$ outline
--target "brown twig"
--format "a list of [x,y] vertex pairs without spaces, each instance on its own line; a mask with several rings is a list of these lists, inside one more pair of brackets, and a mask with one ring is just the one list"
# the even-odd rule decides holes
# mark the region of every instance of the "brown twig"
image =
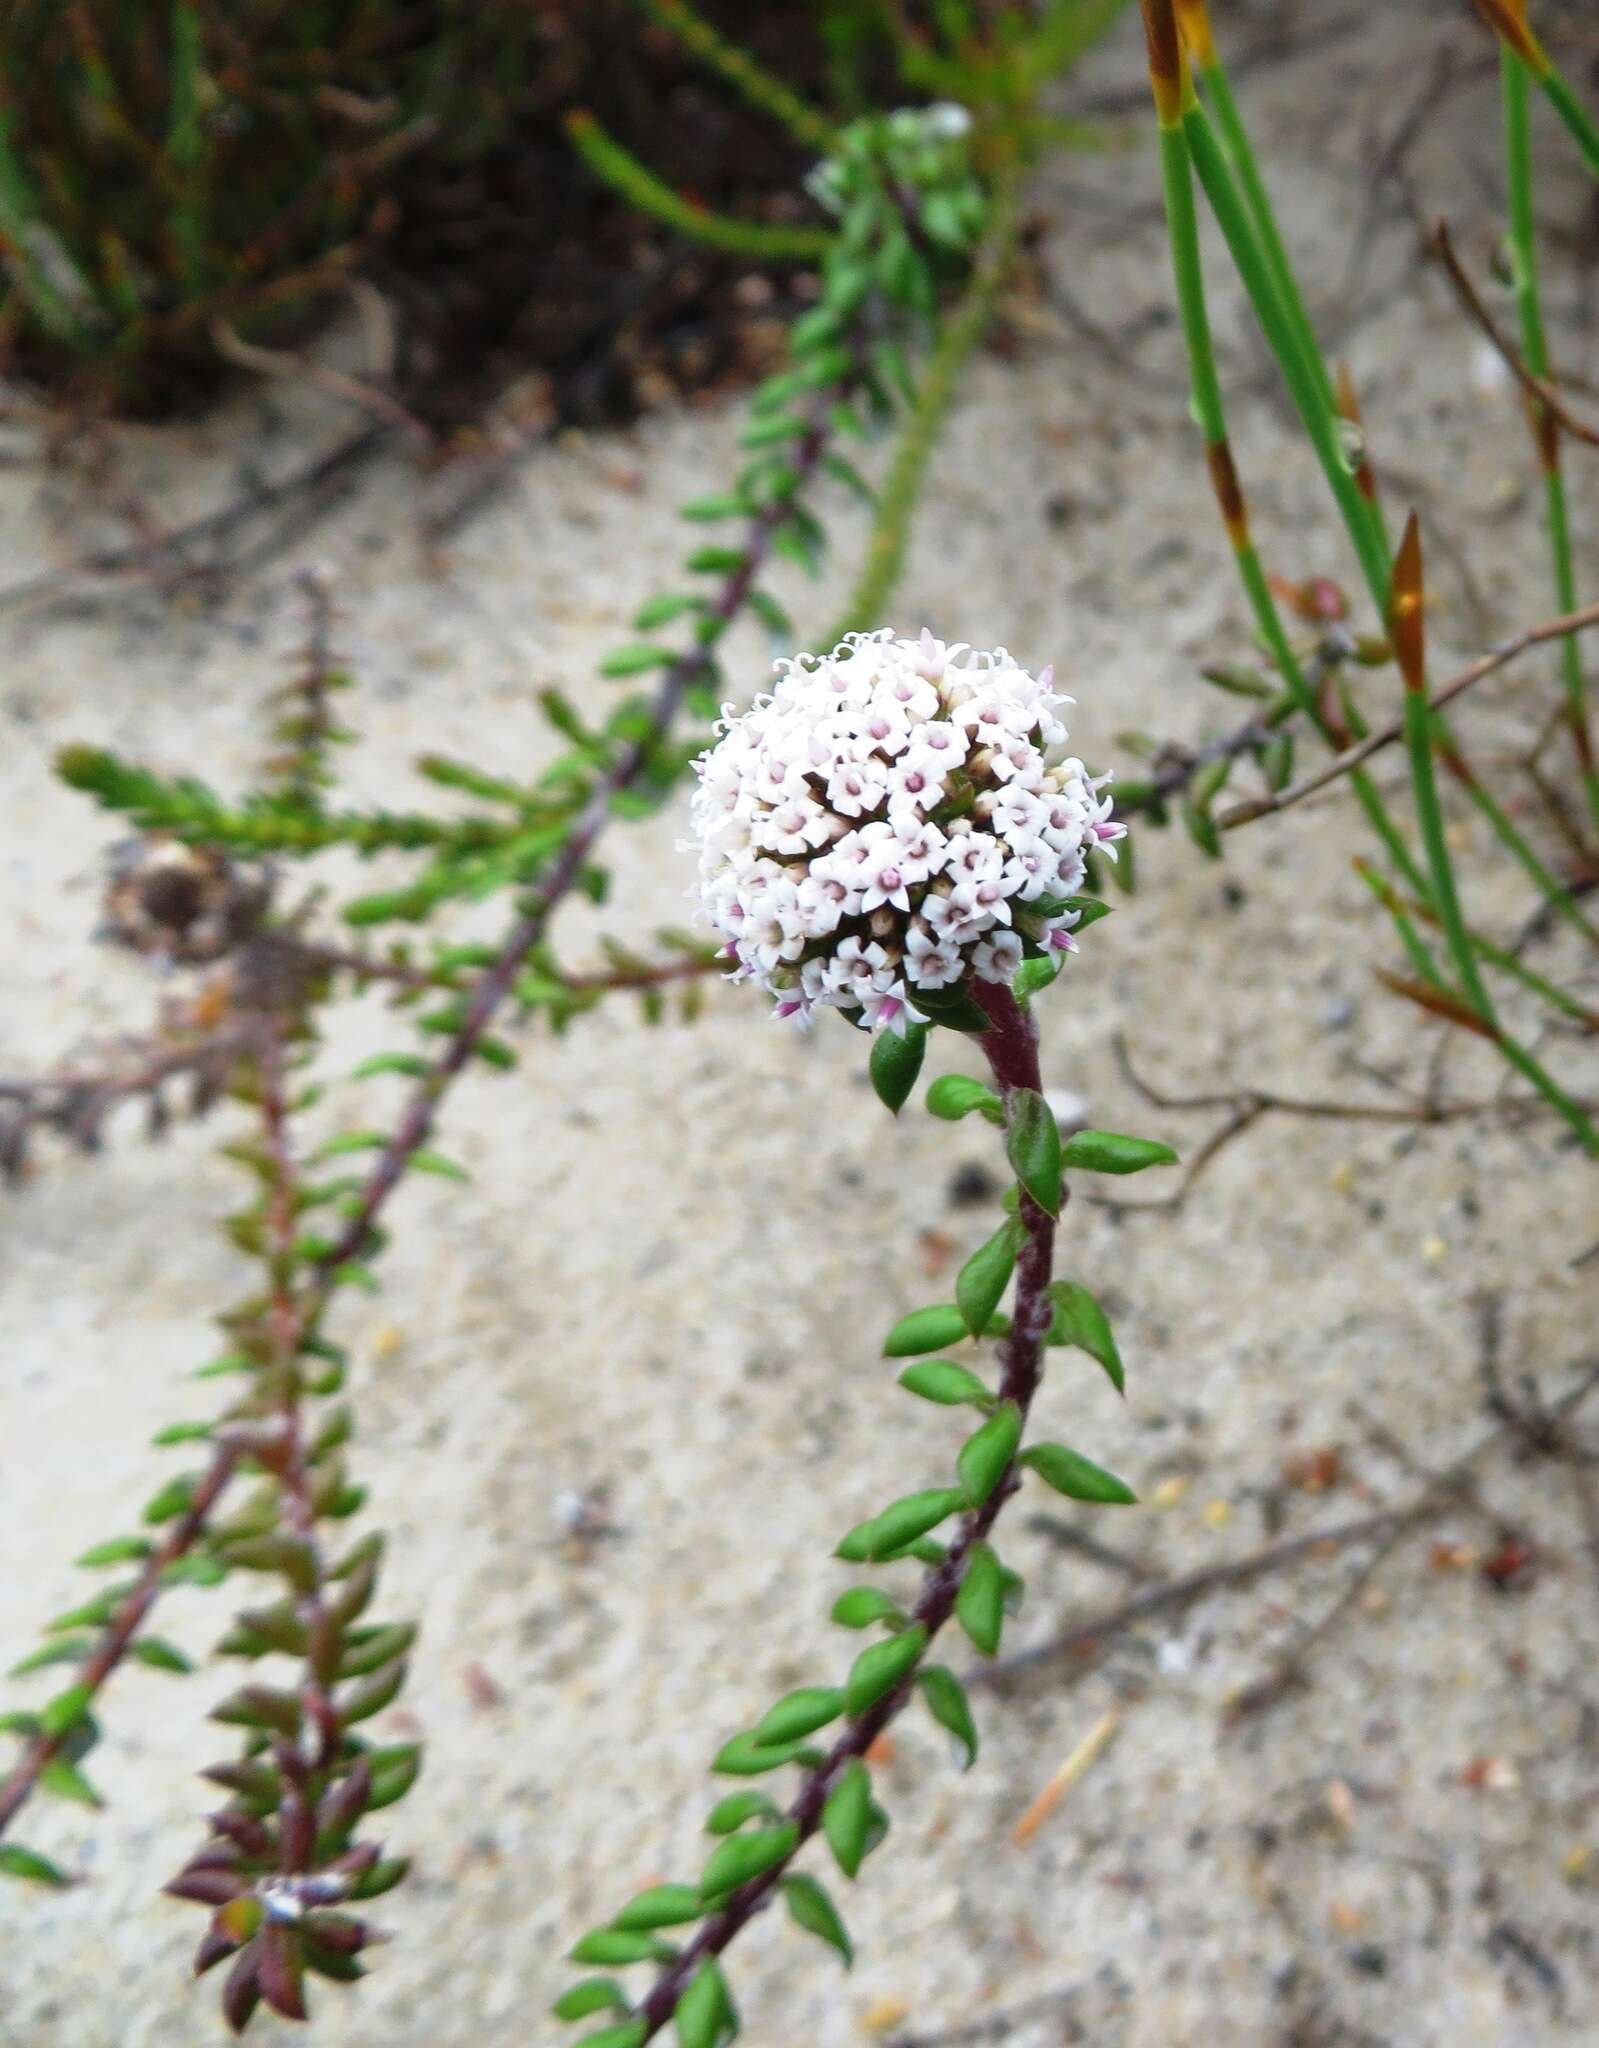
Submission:
[[[1449,1465],[1427,1479],[1416,1497],[1403,1505],[1272,1544],[1245,1555],[1143,1588],[1114,1606],[1009,1659],[967,1675],[968,1685],[997,1686],[1075,1653],[1093,1650],[1143,1620],[1182,1611],[1200,1599],[1361,1542],[1386,1542],[1430,1520],[1463,1497],[1473,1466],[1521,1428],[1517,1417],[1505,1417]],[[1567,1422],[1599,1382],[1599,1368],[1596,1364],[1550,1406],[1549,1413]]]
[[1201,1176],[1225,1148],[1264,1117],[1278,1115],[1321,1121],[1430,1125],[1484,1118],[1521,1118],[1537,1115],[1546,1107],[1541,1098],[1522,1095],[1442,1102],[1428,1095],[1404,1104],[1363,1103],[1285,1096],[1250,1086],[1181,1096],[1161,1091],[1136,1070],[1124,1034],[1117,1032],[1112,1039],[1113,1052],[1124,1079],[1151,1105],[1171,1111],[1224,1110],[1229,1114],[1189,1157],[1177,1188],[1165,1197],[1131,1201],[1090,1193],[1083,1198],[1094,1206],[1121,1212],[1173,1212],[1181,1207]]
[[1563,401],[1555,384],[1532,371],[1499,327],[1455,251],[1446,221],[1440,220],[1434,224],[1432,239],[1434,248],[1463,305],[1530,398],[1547,411],[1565,432],[1587,445],[1599,447],[1599,430],[1577,417]]
[[180,1035],[164,1037],[161,1030],[108,1049],[101,1064],[67,1067],[31,1080],[0,1080],[0,1177],[18,1179],[27,1165],[29,1140],[36,1129],[51,1128],[81,1151],[98,1150],[104,1119],[124,1102],[143,1098],[153,1133],[160,1135],[171,1116],[163,1090],[172,1081],[187,1079],[192,1086],[191,1114],[203,1114],[221,1097],[230,1067],[250,1048],[256,1033],[257,1019],[228,1014],[217,1024],[199,1028],[182,1027]]
[[[1241,803],[1219,815],[1216,822],[1221,830],[1231,830],[1265,816],[1278,814],[1346,775],[1402,736],[1402,723],[1396,718],[1344,751],[1309,776],[1283,790]],[[1436,711],[1532,647],[1599,625],[1599,602],[1535,625],[1489,650],[1432,693],[1430,706]]]

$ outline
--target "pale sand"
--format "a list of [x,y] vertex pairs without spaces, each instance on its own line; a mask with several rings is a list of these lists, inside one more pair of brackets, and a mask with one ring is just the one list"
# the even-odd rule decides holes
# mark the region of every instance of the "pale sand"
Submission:
[[[476,1174],[471,1190],[418,1185],[397,1203],[382,1298],[345,1309],[361,1425],[355,1461],[393,1538],[384,1612],[420,1615],[425,1645],[403,1704],[377,1725],[428,1736],[427,1773],[384,1830],[420,1869],[379,1915],[398,1934],[358,1996],[324,1988],[309,2038],[325,2046],[514,2048],[565,2037],[543,2010],[569,1976],[559,1951],[640,1883],[697,1869],[711,1750],[783,1688],[841,1671],[853,1642],[827,1626],[836,1535],[875,1503],[948,1467],[956,1425],[898,1395],[876,1347],[893,1316],[948,1287],[922,1270],[921,1232],[974,1244],[990,1212],[951,1205],[951,1176],[996,1151],[987,1129],[884,1116],[865,1087],[863,1043],[834,1025],[807,1042],[764,1021],[754,996],[715,989],[701,1024],[646,1033],[625,1000],[456,1093],[443,1143]],[[1223,1702],[1338,1593],[1351,1558],[1225,1596],[1125,1638],[1086,1680],[1053,1670],[980,1707],[985,1754],[964,1780],[915,1715],[882,1778],[896,1830],[845,1907],[862,1953],[853,1977],[773,1919],[739,1942],[733,1974],[752,2042],[824,2048],[973,2022],[969,2040],[1153,2048],[1213,2043],[1519,2047],[1595,2038],[1594,1899],[1561,1874],[1570,1851],[1598,1840],[1593,1580],[1566,1478],[1497,1460],[1486,1491],[1552,1549],[1528,1592],[1501,1595],[1412,1542],[1315,1664],[1313,1687],[1229,1736]],[[1352,1479],[1326,1499],[1286,1495],[1288,1532],[1348,1518],[1411,1487],[1347,1413],[1355,1399],[1437,1464],[1483,1429],[1472,1297],[1504,1292],[1506,1364],[1561,1385],[1594,1355],[1593,1172],[1549,1132],[1270,1123],[1222,1156],[1182,1215],[1119,1219],[1078,1199],[1062,1257],[1113,1308],[1130,1377],[1125,1406],[1080,1357],[1058,1354],[1039,1421],[1171,1503],[1086,1524],[1164,1568],[1191,1569],[1261,1542],[1287,1455],[1342,1442]],[[728,474],[737,408],[539,456],[426,574],[410,532],[416,480],[398,461],[213,616],[185,615],[139,587],[112,605],[36,607],[5,618],[4,1065],[25,1069],[152,1002],[148,972],[87,945],[109,822],[48,778],[49,750],[80,736],[237,788],[262,752],[260,701],[296,634],[289,578],[306,559],[335,566],[365,743],[346,762],[355,792],[410,791],[405,762],[424,745],[516,765],[547,749],[531,695],[547,682],[604,707],[593,665],[686,545],[674,504]],[[1194,683],[1197,661],[1241,652],[1246,633],[1178,393],[1176,354],[1147,153],[1066,162],[1040,188],[1054,268],[1095,320],[1140,334],[1128,376],[1061,328],[976,371],[938,461],[894,620],[1056,661],[1080,700],[1072,739],[1096,763],[1123,727],[1219,731],[1239,707]],[[173,1459],[144,1447],[148,1430],[208,1403],[183,1377],[214,1348],[207,1320],[247,1279],[212,1227],[241,1189],[215,1151],[228,1115],[152,1149],[127,1129],[99,1162],[44,1151],[35,1185],[6,1201],[6,1362],[0,1378],[0,1640],[9,1659],[87,1585],[70,1556],[127,1525]],[[1198,1144],[1215,1119],[1150,1110],[1117,1077],[1111,1035],[1126,1030],[1146,1071],[1179,1091],[1234,1080],[1378,1100],[1353,1064],[1413,1054],[1417,1029],[1368,973],[1392,953],[1348,861],[1364,844],[1346,798],[1241,836],[1225,869],[1199,861],[1180,834],[1141,836],[1143,893],[1093,934],[1045,1011],[1047,1078],[1103,1124]],[[149,2048],[217,2039],[212,1992],[184,1982],[202,1915],[156,1897],[211,1801],[189,1772],[230,1745],[202,1716],[235,1675],[221,1667],[186,1682],[132,1672],[109,1695],[102,1816],[41,1802],[20,1832],[86,1876],[66,1895],[6,1890],[0,2040],[10,2048]],[[1383,454],[1434,484],[1437,527],[1472,554],[1489,617],[1474,625],[1440,547],[1440,661],[1549,609],[1524,428],[1391,208],[1372,260],[1382,308],[1347,344]],[[1416,89],[1451,9],[1360,52],[1307,54],[1251,87],[1317,303],[1325,306],[1355,226],[1379,82]],[[1238,396],[1236,441],[1274,566],[1347,574],[1315,477],[1262,397]],[[678,812],[612,834],[613,908],[563,920],[563,953],[686,916]],[[1414,165],[1426,206],[1448,205],[1475,262],[1491,215],[1491,79],[1452,103]],[[1013,1648],[1119,1597],[1121,1581],[1025,1529],[1037,1500],[1009,1513],[1006,1551],[1032,1582]],[[212,502],[264,430],[260,399],[141,458],[171,504]],[[1045,1780],[1113,1702],[1121,1733],[1025,1848],[1009,1832]],[[1485,747],[1519,731],[1548,665],[1536,659],[1482,692],[1467,728]],[[32,473],[4,475],[7,576],[50,558]],[[557,1535],[563,1497],[609,1486],[616,1532],[579,1562]],[[1472,907],[1503,929],[1523,899],[1467,826]],[[320,404],[277,397],[269,464],[335,427]],[[401,1035],[371,1003],[341,1018],[326,1070]],[[173,1600],[169,1630],[198,1651],[221,1629],[214,1596]],[[1573,223],[1581,188],[1551,135],[1547,207]],[[1220,315],[1237,385],[1257,361],[1229,294]],[[1137,85],[1132,22],[1093,76]],[[1576,466],[1583,563],[1593,578],[1592,468]],[[1484,1756],[1511,1760],[1513,1786],[1471,1790],[1462,1773]],[[1492,1087],[1494,1067],[1467,1048],[1451,1064],[1461,1090]],[[1561,353],[1580,360],[1569,273],[1560,275]],[[843,579],[796,599],[814,625]],[[1095,241],[1132,196],[1143,224]],[[502,1703],[474,1705],[474,1664]]]

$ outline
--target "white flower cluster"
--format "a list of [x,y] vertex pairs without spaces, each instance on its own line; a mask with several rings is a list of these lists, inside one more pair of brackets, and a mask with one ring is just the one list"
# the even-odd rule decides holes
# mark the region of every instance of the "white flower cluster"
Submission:
[[903,1030],[928,1018],[916,997],[957,988],[971,975],[1008,986],[1026,954],[1070,949],[1079,913],[1063,905],[1083,884],[1085,852],[1099,845],[1112,857],[1124,829],[1079,760],[1059,756],[1066,734],[1055,710],[1070,700],[1051,690],[1052,669],[1035,678],[1002,649],[982,653],[932,638],[898,639],[888,630],[850,636],[828,657],[801,655],[777,662],[777,684],[740,717],[724,711],[718,743],[700,758],[692,815],[700,851],[701,899],[736,965],[734,979],[753,979],[777,996],[777,1014],[807,1021],[818,1007],[844,1010],[866,1028]]

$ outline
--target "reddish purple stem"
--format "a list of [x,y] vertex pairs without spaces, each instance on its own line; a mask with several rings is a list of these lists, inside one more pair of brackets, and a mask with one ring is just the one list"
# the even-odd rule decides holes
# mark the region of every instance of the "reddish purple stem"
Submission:
[[[663,1972],[633,2016],[645,2023],[644,2043],[665,2027],[689,1982],[705,1959],[720,1955],[750,1920],[770,1903],[800,1847],[818,1830],[829,1794],[845,1766],[863,1757],[909,1701],[915,1686],[914,1673],[851,1724],[822,1761],[811,1770],[785,1818],[799,1830],[794,1852],[779,1864],[746,1883],[706,1922],[683,1953]],[[1025,1419],[1040,1382],[1045,1341],[1053,1313],[1049,1295],[1056,1221],[1022,1191],[1019,1210],[1026,1236],[1018,1257],[1011,1332],[999,1347],[1002,1399],[1015,1401]],[[972,992],[992,1023],[980,1040],[1007,1107],[1015,1090],[1041,1091],[1036,1025],[1031,1013],[1000,985],[975,981]],[[988,1536],[1007,1498],[1018,1489],[1019,1477],[1014,1462],[982,1507],[966,1516],[944,1560],[930,1569],[907,1625],[924,1624],[930,1642],[950,1619],[973,1547]]]

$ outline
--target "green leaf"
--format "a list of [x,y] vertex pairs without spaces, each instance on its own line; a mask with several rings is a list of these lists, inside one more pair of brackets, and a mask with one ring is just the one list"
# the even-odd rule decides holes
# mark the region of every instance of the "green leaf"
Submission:
[[1021,1463],[1035,1471],[1056,1491],[1070,1498],[1102,1504],[1136,1505],[1136,1496],[1124,1482],[1066,1446],[1052,1443],[1031,1446],[1022,1456]]
[[791,1916],[797,1926],[825,1941],[839,1953],[846,1969],[851,1967],[854,1956],[853,1946],[841,1917],[825,1889],[815,1878],[803,1873],[797,1873],[783,1880],[782,1890]]
[[623,1931],[646,1932],[661,1927],[681,1925],[699,1919],[703,1910],[699,1894],[693,1887],[674,1884],[662,1884],[648,1889],[635,1897],[614,1916],[612,1926]]
[[1000,1562],[992,1547],[984,1541],[973,1545],[956,1599],[956,1617],[974,1645],[985,1656],[994,1656],[998,1652],[1004,1617],[1004,1586]]
[[1176,1164],[1178,1156],[1172,1148],[1156,1141],[1101,1131],[1078,1131],[1069,1138],[1064,1146],[1063,1161],[1065,1167],[1118,1175],[1131,1174],[1152,1166]]
[[822,1830],[837,1863],[847,1877],[855,1879],[866,1851],[871,1822],[872,1797],[869,1771],[861,1760],[854,1758],[845,1765],[829,1794],[823,1809]]
[[764,1744],[795,1740],[812,1733],[834,1721],[843,1712],[844,1696],[839,1688],[809,1687],[792,1691],[773,1705],[758,1723],[754,1732],[757,1741]]
[[403,1882],[411,1867],[411,1859],[407,1857],[382,1858],[353,1882],[349,1895],[353,1900],[366,1901],[385,1895]]
[[94,1568],[132,1561],[141,1561],[149,1557],[153,1546],[146,1538],[130,1536],[108,1540],[81,1553],[75,1562],[81,1568]]
[[323,1160],[355,1153],[384,1149],[389,1141],[382,1132],[368,1130],[349,1132],[337,1135],[321,1145],[313,1156]]
[[686,613],[703,609],[704,599],[696,595],[684,594],[662,594],[647,600],[635,615],[633,625],[638,631],[647,632]]
[[969,1437],[959,1453],[958,1472],[967,1500],[973,1508],[980,1507],[988,1500],[1009,1466],[1020,1440],[1022,1425],[1021,1410],[1014,1401],[1007,1400]]
[[1024,959],[1018,968],[1011,984],[1012,994],[1020,1001],[1031,997],[1050,985],[1061,972],[1066,956],[1063,952],[1052,951],[1046,954]]
[[924,1623],[917,1624],[870,1646],[859,1654],[851,1668],[845,1687],[846,1706],[851,1718],[859,1718],[903,1681],[914,1668],[926,1648],[929,1634]]
[[646,2021],[630,2020],[596,2030],[582,2037],[574,2044],[572,2048],[640,2048],[647,2037]]
[[1058,1215],[1060,1205],[1062,1160],[1061,1141],[1053,1113],[1041,1094],[1031,1089],[1013,1089],[1007,1099],[1006,1154],[1019,1181],[1036,1203],[1051,1216]]
[[698,522],[713,522],[726,518],[748,516],[752,508],[744,497],[736,492],[711,493],[685,502],[679,508],[679,516],[687,520]]
[[179,1422],[165,1426],[153,1434],[150,1440],[153,1447],[164,1448],[187,1442],[207,1441],[211,1438],[215,1425],[207,1421]]
[[57,1637],[24,1656],[11,1667],[9,1674],[12,1678],[21,1677],[35,1670],[59,1663],[81,1662],[90,1655],[95,1646],[94,1637],[86,1635],[76,1635],[69,1637]]
[[725,1838],[707,1862],[701,1878],[700,1894],[703,1901],[736,1889],[780,1863],[793,1853],[799,1838],[797,1826],[790,1821],[776,1826],[736,1833]]
[[1097,1301],[1086,1288],[1075,1282],[1057,1282],[1049,1289],[1055,1311],[1046,1341],[1051,1345],[1068,1345],[1083,1349],[1100,1363],[1119,1393],[1125,1390],[1125,1373],[1108,1319]]
[[964,1264],[956,1280],[957,1304],[967,1332],[974,1336],[981,1336],[997,1308],[1011,1277],[1024,1232],[1018,1222],[1007,1220]]
[[949,1121],[958,1121],[975,1111],[997,1126],[1004,1122],[1003,1106],[997,1094],[982,1082],[960,1075],[944,1075],[933,1082],[926,1095],[926,1108],[936,1117]]
[[880,1100],[896,1115],[909,1097],[917,1081],[925,1056],[928,1026],[911,1025],[903,1037],[885,1028],[874,1035],[869,1062],[870,1079]]
[[176,1476],[157,1491],[146,1504],[142,1512],[142,1519],[147,1525],[155,1526],[178,1517],[189,1509],[199,1475],[191,1473]]
[[964,989],[932,991],[918,988],[915,998],[916,1005],[926,1013],[933,1024],[968,1035],[983,1035],[992,1029],[992,1020],[982,1008]]
[[431,1071],[429,1063],[418,1055],[408,1053],[388,1052],[371,1056],[361,1061],[353,1071],[351,1079],[360,1080],[394,1072],[410,1078],[422,1078]]
[[968,1334],[966,1321],[959,1308],[953,1305],[938,1305],[912,1312],[895,1324],[885,1340],[883,1350],[886,1357],[915,1357],[938,1350],[960,1341]]
[[769,593],[757,588],[749,591],[746,597],[747,605],[767,627],[769,632],[787,639],[793,639],[793,623],[788,613]]
[[730,575],[745,566],[746,554],[742,549],[714,546],[707,546],[697,550],[688,557],[685,566],[693,573]]
[[552,2016],[567,2021],[587,2017],[601,2010],[627,2010],[629,2002],[619,1982],[615,1978],[591,1977],[572,1985],[551,2007]]
[[976,1761],[979,1744],[977,1730],[964,1687],[948,1666],[928,1665],[919,1672],[917,1682],[933,1718],[963,1745],[965,1754],[962,1769],[969,1769]]
[[648,643],[636,643],[614,651],[599,664],[599,672],[602,677],[616,679],[629,677],[672,664],[677,658],[675,651]]
[[850,1589],[838,1597],[831,1611],[831,1619],[838,1625],[855,1629],[865,1628],[880,1620],[899,1626],[904,1618],[900,1609],[890,1596],[875,1587],[861,1586]]
[[43,1768],[37,1781],[42,1791],[95,1809],[104,1805],[103,1800],[77,1766],[64,1756],[57,1756]]
[[746,1731],[730,1739],[717,1754],[711,1767],[717,1774],[745,1776],[760,1775],[792,1762],[806,1762],[817,1753],[802,1741],[765,1745],[757,1743],[753,1731]]
[[876,1516],[850,1530],[834,1553],[849,1562],[875,1562],[897,1553],[966,1504],[964,1494],[954,1487],[922,1491],[893,1501]]
[[19,1844],[0,1842],[0,1875],[61,1887],[67,1886],[71,1881],[50,1859]]
[[970,1405],[985,1409],[993,1407],[994,1396],[980,1377],[968,1368],[946,1359],[929,1359],[910,1366],[898,1376],[898,1384],[918,1397],[941,1406]]
[[423,1148],[411,1154],[408,1164],[410,1169],[466,1183],[471,1178],[466,1170],[445,1155],[434,1150]]
[[712,1810],[706,1821],[706,1832],[717,1835],[731,1834],[751,1819],[774,1819],[778,1817],[778,1807],[765,1793],[750,1790],[727,1795]]
[[717,2048],[724,2039],[730,2004],[727,1986],[719,1965],[714,1958],[707,1958],[700,1966],[678,1999],[674,2011],[674,2023],[680,2048]]
[[47,1738],[52,1739],[63,1735],[85,1717],[94,1696],[94,1688],[86,1684],[78,1684],[62,1691],[45,1704],[40,1711],[41,1732]]
[[131,1643],[129,1654],[146,1667],[180,1675],[190,1674],[195,1668],[192,1662],[183,1652],[163,1638],[152,1636],[140,1636]]
[[607,1927],[592,1930],[581,1938],[569,1952],[569,1960],[604,1967],[625,1966],[637,1962],[668,1959],[671,1952],[666,1944],[643,1932],[630,1932]]

